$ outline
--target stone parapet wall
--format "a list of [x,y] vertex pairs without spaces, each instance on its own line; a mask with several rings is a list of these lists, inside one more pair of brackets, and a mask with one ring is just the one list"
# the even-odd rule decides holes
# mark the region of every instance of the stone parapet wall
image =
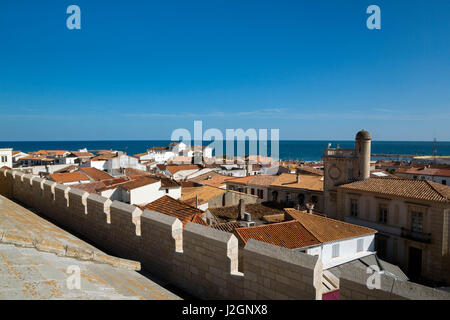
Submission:
[[132,205],[109,199],[23,173],[6,169],[0,169],[0,194],[17,201],[42,216],[91,242],[101,250],[105,250],[121,258],[140,261],[142,269],[161,278],[199,298],[214,299],[321,299],[322,264],[316,257],[252,240],[248,241],[241,255],[244,260],[242,273],[238,271],[239,242],[233,234],[193,223],[188,223],[183,230],[183,224],[174,217],[147,210],[143,211]]

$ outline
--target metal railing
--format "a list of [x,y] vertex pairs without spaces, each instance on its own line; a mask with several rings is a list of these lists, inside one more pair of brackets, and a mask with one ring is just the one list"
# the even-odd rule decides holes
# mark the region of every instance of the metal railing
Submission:
[[354,149],[342,149],[335,148],[331,149],[325,149],[324,152],[324,156],[341,157],[352,157],[356,156],[355,151]]
[[412,240],[421,242],[426,243],[430,243],[431,241],[431,233],[426,233],[412,230],[401,227],[401,236],[404,238],[410,239]]

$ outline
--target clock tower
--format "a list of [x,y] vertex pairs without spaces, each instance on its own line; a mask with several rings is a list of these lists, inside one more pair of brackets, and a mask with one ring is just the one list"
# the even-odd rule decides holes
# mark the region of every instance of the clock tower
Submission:
[[324,150],[324,154],[322,158],[324,163],[324,182],[325,212],[328,217],[336,217],[336,192],[337,186],[348,183],[368,179],[370,175],[371,136],[368,131],[362,130],[357,133],[355,140],[355,145],[354,149],[342,149],[338,146],[335,148],[328,148]]

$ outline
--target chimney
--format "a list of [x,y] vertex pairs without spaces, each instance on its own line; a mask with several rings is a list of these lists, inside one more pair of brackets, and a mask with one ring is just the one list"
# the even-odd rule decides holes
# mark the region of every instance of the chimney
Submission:
[[238,207],[239,215],[240,220],[244,220],[245,218],[245,200],[240,198]]
[[298,173],[296,176],[296,183],[298,184],[300,182],[300,178]]

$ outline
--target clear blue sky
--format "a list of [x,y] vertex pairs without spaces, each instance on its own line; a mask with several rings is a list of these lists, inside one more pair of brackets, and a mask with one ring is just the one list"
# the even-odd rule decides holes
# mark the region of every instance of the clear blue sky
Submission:
[[[438,140],[450,140],[450,0],[437,1],[293,0],[204,0],[163,1],[35,0],[0,0],[0,140],[169,139],[173,129],[181,127],[192,130],[194,120],[203,120],[205,128],[280,128],[280,139],[353,139],[357,131],[364,128],[370,131],[374,140],[432,140],[435,135]],[[373,3],[381,7],[381,30],[367,30],[365,9]],[[66,25],[66,9],[71,3],[81,7],[81,30],[67,30]]]

